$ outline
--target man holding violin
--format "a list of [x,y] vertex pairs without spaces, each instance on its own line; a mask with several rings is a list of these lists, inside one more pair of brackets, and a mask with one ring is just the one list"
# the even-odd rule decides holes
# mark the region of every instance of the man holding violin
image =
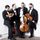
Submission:
[[36,9],[34,9],[34,7],[32,3],[30,3],[29,6],[29,13],[32,18],[32,20],[28,20],[28,22],[30,29],[30,34],[31,34],[29,38],[33,37],[34,35],[34,28],[36,31],[36,25],[38,21],[38,13]]
[[14,18],[14,13],[10,10],[10,6],[8,4],[7,6],[6,4],[5,9],[2,14],[3,16],[4,21],[4,25],[8,26],[8,39],[12,40],[16,40],[14,37],[12,29],[14,26],[14,22],[13,24],[14,19],[13,16]]

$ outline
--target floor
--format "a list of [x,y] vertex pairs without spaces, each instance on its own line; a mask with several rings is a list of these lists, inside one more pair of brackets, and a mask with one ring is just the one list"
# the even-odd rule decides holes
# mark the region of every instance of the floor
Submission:
[[[28,36],[24,37],[26,38],[22,38],[16,37],[17,40],[40,40],[40,37],[38,37],[28,38]],[[4,39],[0,39],[3,40],[8,40],[8,38],[2,38]]]

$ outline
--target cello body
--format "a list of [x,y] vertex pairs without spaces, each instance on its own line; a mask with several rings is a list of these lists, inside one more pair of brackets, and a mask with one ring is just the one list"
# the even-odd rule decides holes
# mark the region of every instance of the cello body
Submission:
[[23,21],[24,19],[23,23],[21,23],[20,27],[20,31],[23,32],[28,32],[29,30],[29,25],[27,24],[27,20],[32,20],[32,18],[28,12],[27,15],[26,13],[23,17]]
[[24,20],[23,24],[22,22],[20,26],[20,31],[23,32],[28,32],[29,28],[28,24],[27,23],[27,18],[24,14],[23,20]]

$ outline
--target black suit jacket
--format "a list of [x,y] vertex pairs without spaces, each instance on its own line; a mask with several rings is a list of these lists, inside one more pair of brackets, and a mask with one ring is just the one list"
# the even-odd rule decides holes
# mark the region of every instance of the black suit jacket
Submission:
[[[23,14],[25,15],[28,11],[28,10],[25,6],[23,9]],[[18,16],[20,15],[20,11],[21,7],[20,6],[17,10]]]
[[[2,14],[4,21],[4,25],[6,25],[10,27],[13,23],[14,19],[14,16],[13,18],[12,16],[10,21],[9,17],[6,17],[7,13],[7,12],[5,9]],[[13,11],[11,9],[9,12],[8,10],[9,13],[13,13]]]
[[[20,11],[21,7],[20,7],[16,9],[17,13],[17,20],[19,24],[20,22]],[[25,6],[23,9],[23,15],[25,15],[28,11],[28,10]]]
[[13,9],[12,8],[10,12],[13,13],[14,13],[14,15],[12,19],[14,19],[12,20],[18,22],[18,9],[15,9],[17,15],[15,15],[15,13]]
[[[38,21],[38,14],[37,10],[33,9],[31,13],[32,19],[33,17],[32,21],[28,20],[28,21],[30,28],[31,28],[34,29],[32,28],[36,29],[36,24]],[[34,19],[35,23],[32,22]]]
[[31,13],[31,15],[33,18],[33,19],[35,22],[36,24],[38,21],[38,14],[37,10],[33,9]]
[[4,19],[5,20],[9,20],[9,18],[7,16],[6,18],[7,12],[5,9],[2,14],[2,15]]
[[9,18],[5,16],[7,15],[7,11],[5,9],[2,14],[4,21],[4,25],[8,25],[9,21]]

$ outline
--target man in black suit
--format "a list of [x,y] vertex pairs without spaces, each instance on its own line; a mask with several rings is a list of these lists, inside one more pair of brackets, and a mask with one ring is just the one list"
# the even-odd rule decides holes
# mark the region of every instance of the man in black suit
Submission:
[[[18,17],[18,18],[19,25],[21,21],[23,24],[23,15],[25,15],[28,11],[28,10],[25,6],[24,2],[22,2],[21,5],[22,6],[17,9]],[[22,38],[24,38],[24,32],[21,32],[19,29],[19,36]],[[20,28],[20,25],[19,26]]]
[[12,17],[8,16],[9,13],[13,13],[14,12],[10,11],[10,7],[11,6],[7,5],[6,4],[5,9],[2,14],[3,16],[4,21],[4,25],[8,26],[8,39],[12,40],[12,39],[16,40],[13,35],[12,30],[12,29],[14,26],[13,27],[14,24],[13,23],[14,19],[13,21],[14,17],[13,19],[14,14]]
[[18,35],[18,16],[17,9],[15,4],[12,4],[12,8],[11,11],[13,11],[14,15],[14,24],[16,28],[16,35]]
[[36,31],[36,25],[38,21],[38,13],[36,9],[34,9],[34,7],[32,3],[30,3],[29,6],[29,13],[32,17],[32,21],[29,20],[30,32],[31,34],[29,38],[33,37],[34,35],[34,28]]

